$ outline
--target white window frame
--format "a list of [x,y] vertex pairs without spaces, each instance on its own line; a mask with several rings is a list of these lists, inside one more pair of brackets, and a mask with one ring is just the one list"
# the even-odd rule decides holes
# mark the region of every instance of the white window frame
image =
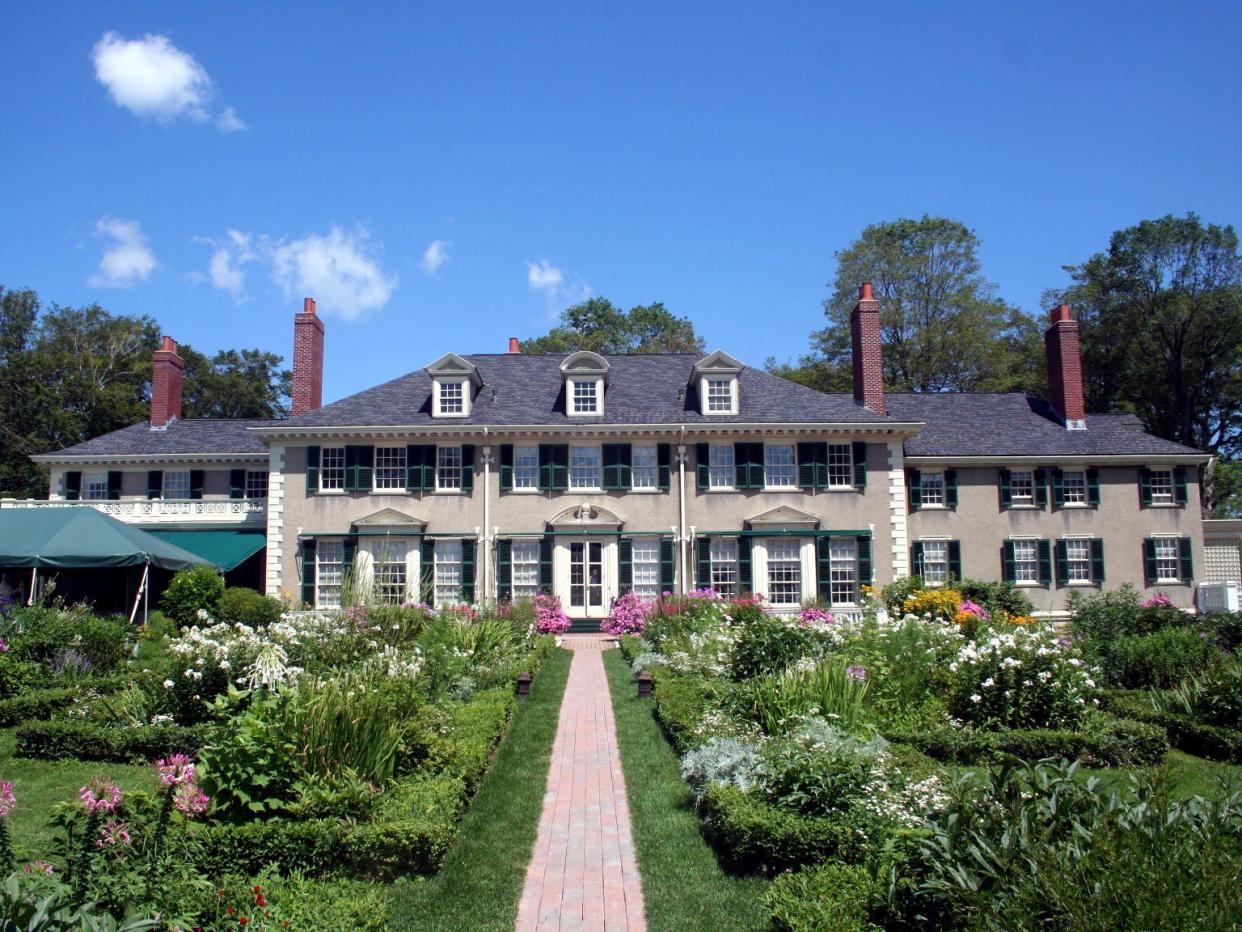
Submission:
[[851,607],[857,605],[859,589],[858,572],[858,540],[853,537],[833,537],[829,539],[830,573],[830,604],[834,607]]
[[377,446],[374,453],[373,486],[374,491],[387,493],[404,491],[406,485],[407,451],[405,446]]
[[[1039,538],[1031,538],[1012,538],[1014,558],[1014,585],[1020,587],[1039,587],[1041,584],[1039,576]],[[1030,547],[1030,559],[1020,558],[1019,549],[1024,549]],[[1027,564],[1029,564],[1030,578],[1023,578]]]
[[[802,550],[802,541],[797,538],[770,538],[765,544],[764,577],[766,602],[779,609],[797,608],[803,603],[806,586]],[[775,599],[777,585],[792,585],[797,584],[796,598]],[[773,571],[776,564],[785,565],[785,571],[797,574],[793,580],[773,581]]]
[[[345,486],[345,446],[325,446],[320,449],[319,483],[319,492],[334,492],[343,491]],[[328,459],[337,460],[335,464],[329,465]],[[333,478],[333,474],[337,474],[338,478]]]
[[270,477],[268,470],[247,470],[246,474],[245,495],[246,499],[257,500],[264,500],[268,497]]
[[540,541],[536,539],[516,539],[511,542],[510,568],[512,600],[532,599],[539,593],[540,583]]
[[[1066,584],[1073,586],[1093,586],[1092,569],[1091,537],[1072,536],[1061,538],[1065,548],[1066,564]],[[1076,548],[1082,546],[1082,555],[1076,557],[1071,551],[1071,547]],[[1080,578],[1075,578],[1077,572]]]
[[[931,471],[922,471],[920,475],[920,508],[946,508],[946,488],[943,470],[935,470]],[[928,501],[929,488],[938,500]]]
[[[930,588],[940,587],[948,582],[950,574],[949,561],[949,538],[920,538],[923,550],[923,581]],[[939,568],[933,572],[928,572],[933,565]]]
[[[580,445],[569,447],[568,461],[568,482],[569,490],[575,492],[589,492],[602,491],[603,475],[602,447],[597,445]],[[576,482],[575,470],[584,470],[589,468],[593,471],[594,484],[580,484]],[[586,456],[590,457],[590,462],[583,462]]]
[[539,447],[535,445],[515,445],[513,456],[513,490],[520,492],[537,492],[539,484]]
[[731,597],[741,596],[739,589],[738,539],[733,537],[714,537],[709,540],[710,586],[716,593]]
[[99,501],[108,499],[108,472],[98,472],[84,473],[82,478],[81,497],[84,500]]
[[[471,407],[471,391],[468,378],[436,378],[433,382],[433,410],[436,417],[449,418],[459,418],[469,416]],[[446,410],[445,406],[446,402],[451,403],[453,408],[460,406],[460,410]],[[450,397],[446,398],[444,389],[452,387],[448,393]],[[460,398],[453,397],[460,391]]]
[[191,496],[191,470],[167,470],[163,472],[161,492],[162,500],[189,500]]
[[[854,472],[853,449],[852,443],[840,444],[828,443],[827,447],[829,488],[846,489],[854,489]],[[796,462],[796,446],[795,448],[795,464]]]
[[[462,456],[462,448],[460,444],[437,445],[436,478],[436,492],[443,492],[456,493],[462,491],[462,477],[465,467]],[[454,452],[456,456],[456,464],[452,463]]]
[[631,569],[632,583],[631,590],[646,602],[654,602],[661,597],[660,574],[660,538],[633,538],[631,550]]
[[[1176,535],[1153,535],[1157,573],[1155,584],[1159,585],[1176,584],[1183,582],[1181,575],[1181,568],[1180,537]],[[1170,563],[1172,567],[1172,574],[1165,574],[1163,564]]]
[[[1176,506],[1176,484],[1175,471],[1172,466],[1155,466],[1149,468],[1151,495],[1151,504],[1155,506]],[[1162,492],[1157,492],[1157,475],[1161,477]],[[1167,492],[1163,490],[1167,483]]]
[[[566,380],[566,409],[569,416],[582,417],[598,416],[603,414],[604,379],[595,377],[582,378],[572,377]],[[594,403],[592,408],[579,408],[578,386],[585,388],[590,385]],[[585,390],[583,398],[585,401]]]
[[[797,446],[793,443],[764,443],[764,485],[766,490],[797,490],[798,471],[797,454]],[[775,462],[777,451],[788,451],[788,462]],[[773,482],[779,471],[783,475],[787,471],[788,482]],[[782,480],[786,476],[781,475]]]
[[[370,584],[371,593],[381,605],[399,605],[409,598],[412,582],[417,578],[411,566],[412,552],[418,549],[405,539],[382,538],[368,543],[366,548],[369,564],[366,576]],[[399,591],[384,591],[398,587]]]
[[734,491],[736,478],[735,453],[733,444],[709,444],[708,480],[709,490],[720,491]]
[[[704,375],[700,382],[702,398],[701,413],[706,416],[733,415],[738,414],[738,382],[736,376]],[[724,391],[720,391],[723,385]]]
[[[1010,501],[1011,507],[1023,508],[1028,507],[1035,507],[1037,500],[1035,471],[1031,469],[1021,469],[1017,470],[1010,470]],[[1019,476],[1025,477],[1024,483],[1029,483],[1029,491],[1023,493],[1021,500],[1017,491]]]
[[658,491],[658,448],[654,445],[636,445],[631,448],[631,489],[637,491]]
[[319,540],[315,549],[316,572],[315,585],[315,608],[320,609],[337,609],[343,607],[343,592],[347,568],[344,562],[344,540]]
[[457,605],[461,603],[463,556],[462,540],[458,538],[443,538],[434,540],[433,594],[434,605],[438,607],[447,604]]
[[[1061,469],[1062,507],[1073,508],[1089,506],[1087,474],[1085,469]],[[1071,477],[1074,477],[1074,499],[1071,501]]]

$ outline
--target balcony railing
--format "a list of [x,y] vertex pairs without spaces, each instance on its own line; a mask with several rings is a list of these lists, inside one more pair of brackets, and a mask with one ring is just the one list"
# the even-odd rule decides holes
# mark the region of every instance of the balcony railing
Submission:
[[266,523],[267,498],[248,499],[152,499],[84,500],[71,501],[63,500],[0,499],[0,508],[36,508],[89,507],[129,523],[227,522],[248,525],[262,525]]

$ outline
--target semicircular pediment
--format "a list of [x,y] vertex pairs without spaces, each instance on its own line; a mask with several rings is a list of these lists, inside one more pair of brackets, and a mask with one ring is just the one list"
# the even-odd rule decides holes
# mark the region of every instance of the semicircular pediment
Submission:
[[563,510],[547,523],[554,528],[588,528],[611,529],[618,528],[624,524],[624,520],[611,510],[600,505],[584,503]]

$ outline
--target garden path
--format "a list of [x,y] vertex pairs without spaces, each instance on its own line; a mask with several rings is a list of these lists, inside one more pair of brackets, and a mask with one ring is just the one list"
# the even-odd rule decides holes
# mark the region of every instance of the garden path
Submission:
[[642,892],[631,831],[628,804],[617,744],[614,716],[601,654],[613,641],[605,635],[570,635],[563,643],[574,652],[555,738],[539,830],[518,911],[517,930],[583,930],[587,932],[643,932],[646,928]]

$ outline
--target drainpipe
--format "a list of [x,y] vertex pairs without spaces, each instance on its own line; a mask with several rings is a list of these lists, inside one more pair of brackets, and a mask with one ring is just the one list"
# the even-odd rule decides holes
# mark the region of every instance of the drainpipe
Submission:
[[680,428],[681,442],[678,447],[679,485],[679,518],[678,535],[679,571],[680,593],[683,595],[689,591],[687,587],[687,548],[686,525],[686,497],[685,478],[686,448],[685,439],[686,429],[683,424]]
[[[491,601],[490,575],[491,559],[491,539],[489,535],[490,523],[490,468],[492,457],[492,449],[488,441],[488,427],[483,426],[483,438],[485,442],[482,448],[482,456],[484,468],[483,491],[483,524],[480,535],[484,551],[483,559],[478,561],[483,575],[482,591],[484,596],[483,602]],[[476,601],[480,601],[476,591]]]

